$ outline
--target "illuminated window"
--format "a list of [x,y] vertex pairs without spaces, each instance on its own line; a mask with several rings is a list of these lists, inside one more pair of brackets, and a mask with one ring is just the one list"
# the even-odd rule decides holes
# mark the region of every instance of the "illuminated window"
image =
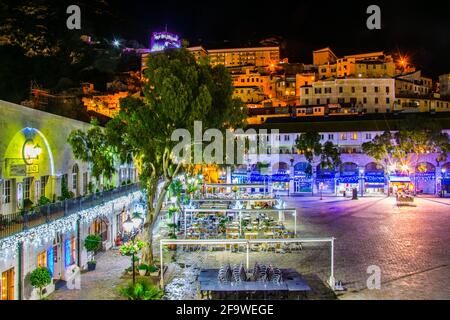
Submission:
[[31,183],[33,178],[31,177],[27,178],[24,178],[23,182],[24,188],[24,200],[28,199],[32,199],[30,197]]
[[12,268],[2,273],[1,284],[1,300],[14,300],[14,274],[15,276],[14,268]]
[[357,133],[356,132],[352,134],[352,140],[357,140]]
[[78,190],[78,173],[79,171],[78,166],[76,163],[73,167],[72,172],[72,189],[74,190]]
[[85,194],[86,195],[88,191],[88,174],[89,173],[85,172],[83,174],[83,194]]
[[76,238],[77,237],[73,236],[72,237],[70,240],[70,261],[71,265],[75,264],[76,262]]
[[39,254],[38,253],[37,260],[37,266],[42,268],[47,267],[47,253],[48,252],[44,251]]
[[46,195],[46,187],[48,182],[49,176],[42,176],[40,180],[41,189],[40,192],[41,193],[40,196],[42,197]]
[[3,198],[4,204],[7,204],[11,202],[11,180],[5,180],[3,186]]

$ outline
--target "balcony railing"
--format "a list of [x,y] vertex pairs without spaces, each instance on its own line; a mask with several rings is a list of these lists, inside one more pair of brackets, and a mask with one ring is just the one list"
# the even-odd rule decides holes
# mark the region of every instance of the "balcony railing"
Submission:
[[88,209],[128,194],[139,190],[139,184],[129,184],[110,190],[66,200],[48,204],[43,206],[35,207],[27,211],[23,211],[11,214],[5,215],[0,214],[0,239],[13,235],[31,228],[39,226],[56,220],[60,218],[69,216],[83,210]]

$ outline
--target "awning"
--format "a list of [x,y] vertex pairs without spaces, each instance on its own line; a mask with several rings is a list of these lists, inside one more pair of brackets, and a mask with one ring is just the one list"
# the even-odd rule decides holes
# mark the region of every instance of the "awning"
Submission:
[[390,176],[389,179],[390,182],[397,182],[406,183],[410,183],[411,181],[410,177],[406,176]]
[[339,183],[344,183],[355,184],[359,182],[359,177],[357,176],[346,176],[344,177],[340,177],[339,179]]

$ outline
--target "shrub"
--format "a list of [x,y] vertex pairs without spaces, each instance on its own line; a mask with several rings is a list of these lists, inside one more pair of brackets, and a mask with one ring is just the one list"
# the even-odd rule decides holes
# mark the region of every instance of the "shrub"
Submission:
[[38,201],[38,206],[44,206],[52,202],[51,201],[49,198],[48,198],[44,196],[41,196]]
[[145,264],[141,264],[138,266],[138,270],[148,270],[149,266]]
[[157,287],[149,284],[145,281],[139,281],[134,285],[130,282],[127,287],[123,287],[119,288],[119,293],[123,296],[130,300],[160,300],[164,296],[164,292]]
[[32,208],[34,203],[29,199],[25,199],[23,202],[23,206],[24,210],[30,210]]
[[88,252],[94,252],[94,253],[100,249],[102,244],[101,237],[98,235],[88,235],[85,240],[84,242],[84,246]]
[[154,265],[149,265],[147,269],[149,273],[152,273],[157,271],[159,269]]
[[94,184],[91,182],[89,182],[88,185],[88,192],[89,194],[93,194],[94,192]]
[[47,268],[43,267],[40,267],[36,269],[30,274],[30,282],[33,287],[39,289],[39,294],[41,300],[42,298],[42,292],[43,288],[44,288],[51,283],[51,276],[50,272]]

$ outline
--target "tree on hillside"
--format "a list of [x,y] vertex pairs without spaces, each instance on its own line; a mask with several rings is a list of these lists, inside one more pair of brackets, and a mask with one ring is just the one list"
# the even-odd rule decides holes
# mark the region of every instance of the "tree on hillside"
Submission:
[[221,130],[240,127],[246,114],[240,101],[232,98],[233,88],[231,78],[223,66],[212,67],[206,64],[196,62],[192,54],[185,49],[174,49],[150,55],[146,64],[145,83],[143,90],[144,98],[127,97],[121,100],[121,110],[117,117],[110,121],[106,127],[106,134],[110,143],[114,146],[114,150],[121,159],[131,155],[139,165],[140,180],[146,190],[148,207],[143,236],[147,244],[143,252],[143,261],[148,264],[153,264],[152,241],[152,230],[159,214],[169,187],[176,177],[183,169],[183,163],[175,161],[172,148],[178,143],[170,140],[175,129],[187,129],[193,138],[194,121],[201,121],[203,130],[214,128]]

